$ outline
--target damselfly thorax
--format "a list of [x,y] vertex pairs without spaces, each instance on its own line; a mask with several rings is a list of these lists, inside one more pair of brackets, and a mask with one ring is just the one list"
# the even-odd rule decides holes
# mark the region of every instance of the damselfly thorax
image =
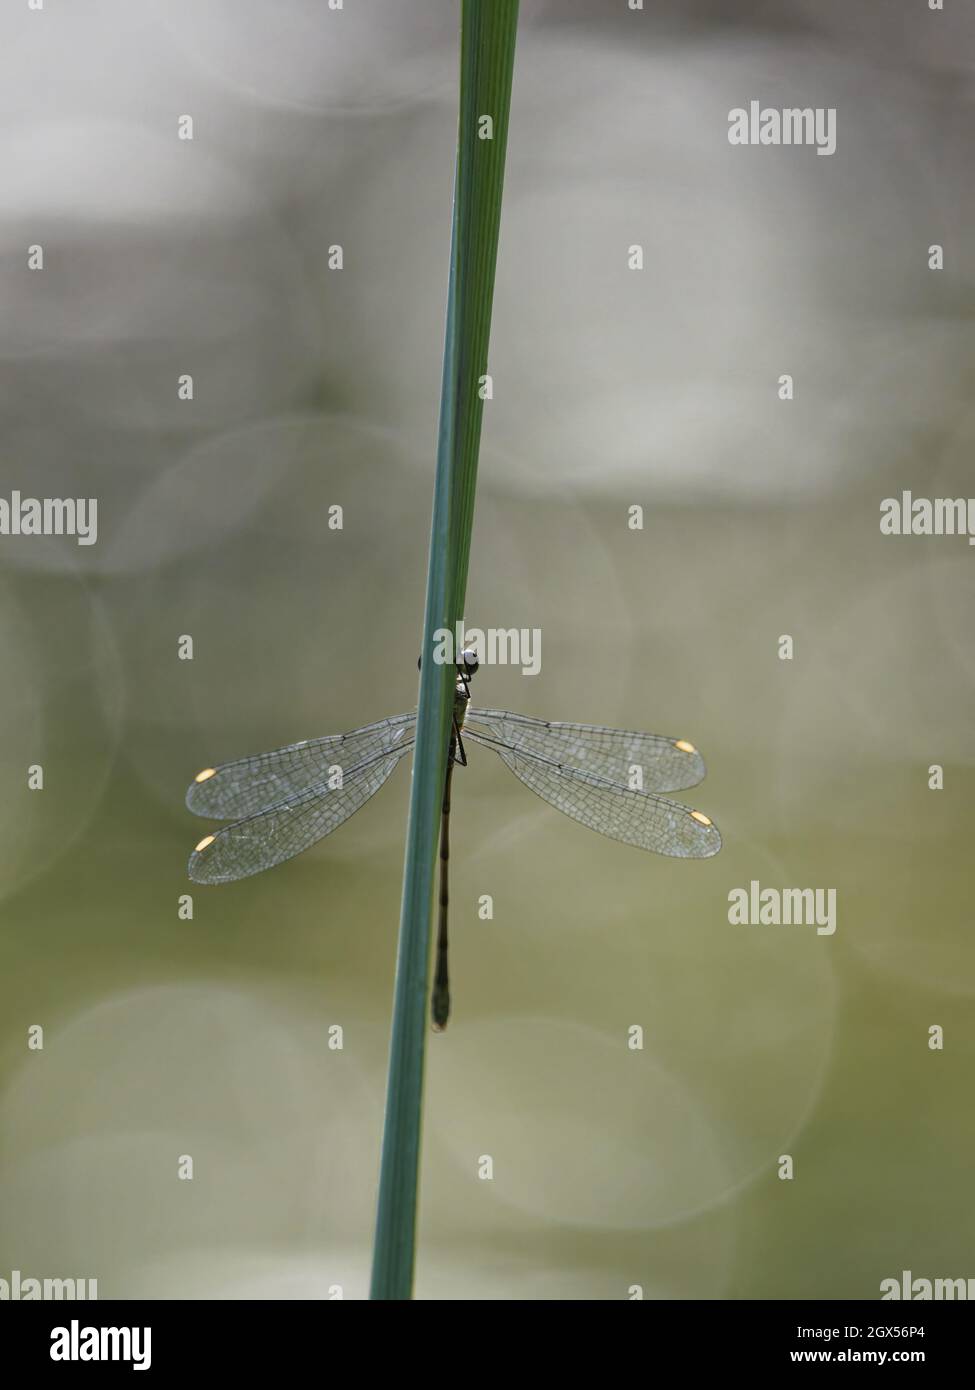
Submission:
[[462,654],[462,659],[458,666],[458,671],[455,684],[453,719],[454,731],[458,734],[463,730],[471,698],[469,684],[479,665],[476,656],[471,650],[465,650]]

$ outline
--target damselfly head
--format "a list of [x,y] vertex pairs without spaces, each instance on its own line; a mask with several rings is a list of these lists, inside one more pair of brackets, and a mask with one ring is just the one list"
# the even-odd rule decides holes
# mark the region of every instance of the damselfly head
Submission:
[[479,663],[475,649],[471,647],[465,647],[460,654],[460,659],[458,663],[458,673],[465,678],[470,678],[478,669]]

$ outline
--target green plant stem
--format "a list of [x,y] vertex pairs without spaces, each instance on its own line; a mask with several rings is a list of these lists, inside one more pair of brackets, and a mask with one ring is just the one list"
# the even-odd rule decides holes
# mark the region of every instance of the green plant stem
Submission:
[[[453,629],[464,613],[483,403],[478,386],[487,366],[518,6],[517,0],[462,0],[460,107],[439,435],[427,584],[417,722],[406,851],[371,1290],[372,1299],[410,1299],[413,1279],[433,893],[455,671],[432,660],[437,629]],[[492,139],[483,138],[483,116],[493,120]]]

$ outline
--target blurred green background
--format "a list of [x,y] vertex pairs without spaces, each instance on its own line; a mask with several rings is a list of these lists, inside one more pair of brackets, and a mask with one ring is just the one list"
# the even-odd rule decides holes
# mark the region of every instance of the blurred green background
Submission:
[[[522,1],[482,461],[467,615],[471,625],[542,629],[542,674],[483,668],[474,701],[535,715],[665,732],[700,745],[710,773],[688,799],[718,821],[725,849],[711,862],[671,862],[601,840],[543,804],[482,749],[455,781],[452,865],[454,1019],[429,1045],[417,1296],[498,1299],[704,1298],[877,1298],[885,1276],[973,1277],[972,1144],[973,553],[962,538],[882,538],[878,506],[887,495],[966,496],[973,489],[971,180],[967,178],[975,17],[882,0],[675,0],[636,12],[592,0]],[[364,1297],[368,1279],[409,772],[406,767],[333,839],[266,875],[217,889],[193,888],[193,920],[177,917],[188,851],[206,829],[182,808],[186,783],[200,766],[380,719],[414,704],[438,404],[456,114],[456,7],[446,0],[244,3],[89,1],[3,17],[3,493],[99,498],[99,543],[0,537],[0,1275],[97,1278],[100,1297]],[[750,102],[837,107],[838,152],[728,146],[727,111]],[[728,925],[728,892],[750,883],[837,889],[838,930]],[[929,244],[945,245],[946,270],[927,270]],[[32,243],[44,244],[44,272],[25,269]],[[179,115],[194,116],[194,141],[176,140]],[[176,399],[181,373],[194,375],[194,401]],[[779,402],[776,381],[788,371],[797,399]],[[945,766],[944,791],[927,790],[932,763]],[[27,766],[39,762],[45,789],[27,790]],[[644,246],[645,270],[627,270],[631,244]],[[181,1154],[194,1156],[194,1181],[177,1180]],[[777,1178],[779,1155],[793,1155],[795,1180]],[[630,505],[645,507],[644,531],[627,528]]]

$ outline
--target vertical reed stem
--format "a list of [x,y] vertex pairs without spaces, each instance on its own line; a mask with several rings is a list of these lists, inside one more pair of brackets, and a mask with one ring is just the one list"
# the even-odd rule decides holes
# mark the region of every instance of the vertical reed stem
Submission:
[[425,611],[416,737],[406,851],[371,1290],[372,1300],[410,1299],[413,1279],[431,933],[431,914],[454,685],[454,669],[434,662],[435,632],[463,619],[483,404],[479,389],[487,364],[518,7],[517,0],[462,0],[460,107],[440,419]]

